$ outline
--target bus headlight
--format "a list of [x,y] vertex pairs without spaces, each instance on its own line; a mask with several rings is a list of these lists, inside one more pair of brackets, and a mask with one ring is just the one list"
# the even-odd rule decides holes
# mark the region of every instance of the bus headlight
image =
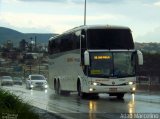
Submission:
[[94,82],[90,84],[96,86],[99,85],[101,84],[97,82]]

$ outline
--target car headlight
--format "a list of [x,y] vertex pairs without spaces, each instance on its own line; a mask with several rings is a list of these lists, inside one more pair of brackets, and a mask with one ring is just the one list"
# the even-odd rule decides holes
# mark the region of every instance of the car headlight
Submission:
[[129,85],[133,85],[135,83],[131,82],[128,82]]
[[45,88],[48,88],[48,86],[49,85],[45,84]]
[[93,88],[89,88],[89,91],[92,92],[93,90]]
[[31,83],[30,87],[33,88],[34,87]]

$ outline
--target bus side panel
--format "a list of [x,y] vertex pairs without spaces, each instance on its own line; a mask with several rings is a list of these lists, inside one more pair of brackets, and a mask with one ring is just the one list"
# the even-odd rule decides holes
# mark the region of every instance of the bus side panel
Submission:
[[57,54],[52,56],[53,58],[50,57],[49,74],[49,85],[52,85],[50,86],[53,90],[53,79],[56,78],[60,80],[61,86],[61,90],[72,91],[77,91],[77,81],[78,75],[83,76],[82,66],[81,68],[80,63],[80,50],[74,50],[66,52]]

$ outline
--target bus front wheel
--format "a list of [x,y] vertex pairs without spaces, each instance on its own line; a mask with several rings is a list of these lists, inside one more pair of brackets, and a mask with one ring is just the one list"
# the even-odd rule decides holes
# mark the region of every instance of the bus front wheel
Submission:
[[85,92],[84,94],[81,90],[81,85],[80,80],[78,80],[77,85],[78,96],[81,96],[79,97],[84,98],[85,96]]
[[124,95],[124,93],[119,93],[121,94],[117,94],[117,98],[119,99],[123,99]]

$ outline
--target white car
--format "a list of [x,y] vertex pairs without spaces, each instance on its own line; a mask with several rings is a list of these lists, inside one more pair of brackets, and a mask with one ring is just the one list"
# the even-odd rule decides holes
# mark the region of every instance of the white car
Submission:
[[15,84],[22,85],[22,78],[18,77],[13,77],[13,83]]
[[37,75],[33,74],[35,75],[29,75],[28,79],[26,81],[26,88],[29,89],[38,88],[42,88],[47,89],[48,87],[47,81],[45,77],[42,75]]
[[11,85],[12,87],[13,83],[13,80],[11,76],[2,76],[1,79],[1,86],[6,85]]

